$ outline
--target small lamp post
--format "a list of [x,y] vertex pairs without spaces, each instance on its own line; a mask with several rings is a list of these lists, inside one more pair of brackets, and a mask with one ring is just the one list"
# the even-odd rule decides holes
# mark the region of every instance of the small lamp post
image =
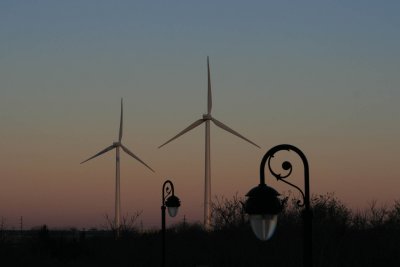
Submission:
[[[278,215],[282,209],[281,200],[278,198],[279,194],[276,190],[266,185],[265,180],[265,166],[267,162],[270,173],[279,181],[281,181],[297,189],[301,193],[303,200],[296,203],[300,207],[304,207],[303,212],[303,267],[312,267],[312,213],[310,205],[309,180],[309,171],[308,162],[301,150],[294,146],[286,144],[282,144],[272,148],[263,156],[260,166],[260,184],[249,191],[246,195],[248,197],[245,204],[245,211],[249,216],[252,229],[256,236],[261,240],[267,240],[273,236],[277,223]],[[304,192],[297,186],[285,180],[292,172],[292,164],[288,161],[282,162],[282,168],[287,174],[275,173],[271,166],[271,160],[276,153],[281,151],[293,151],[299,155],[302,160],[304,167]]]
[[162,217],[162,265],[160,266],[164,267],[165,265],[165,244],[166,224],[165,226],[166,216],[165,211],[167,207],[168,209],[168,213],[171,217],[175,217],[177,215],[179,207],[180,207],[180,201],[178,197],[174,195],[174,187],[173,183],[169,180],[168,180],[164,182],[162,189],[162,207],[161,205]]

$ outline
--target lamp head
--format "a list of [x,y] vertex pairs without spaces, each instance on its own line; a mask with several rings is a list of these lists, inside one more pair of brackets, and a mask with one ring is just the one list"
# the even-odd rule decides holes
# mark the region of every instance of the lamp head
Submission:
[[179,198],[174,195],[172,195],[166,200],[165,204],[168,208],[168,212],[171,217],[175,217],[176,216],[178,212],[178,208],[180,207],[180,202]]
[[276,227],[278,214],[282,211],[282,204],[279,198],[278,199],[279,194],[274,188],[269,187],[265,184],[261,184],[249,191],[246,195],[248,198],[246,201],[244,208],[246,213],[249,214],[251,226],[256,236],[261,240],[267,240],[272,237]]

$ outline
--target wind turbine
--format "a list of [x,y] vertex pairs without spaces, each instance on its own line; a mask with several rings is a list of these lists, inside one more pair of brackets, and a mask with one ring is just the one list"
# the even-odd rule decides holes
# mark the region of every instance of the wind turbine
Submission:
[[203,114],[203,118],[195,121],[190,125],[175,136],[157,148],[160,148],[177,138],[189,131],[195,128],[205,122],[205,181],[204,204],[204,225],[206,229],[210,229],[210,221],[211,213],[210,209],[211,199],[211,177],[210,154],[210,121],[212,121],[215,125],[228,132],[239,137],[244,140],[259,148],[261,148],[258,145],[243,136],[216,119],[211,115],[212,105],[211,83],[210,76],[209,57],[207,57],[208,90],[207,114]]
[[123,101],[121,97],[121,111],[120,124],[118,141],[113,143],[112,145],[104,149],[93,156],[80,163],[82,164],[113,149],[116,148],[116,173],[115,196],[115,219],[114,221],[117,232],[117,236],[119,236],[120,220],[120,163],[120,147],[126,153],[144,165],[149,169],[154,172],[154,170],[133,153],[126,147],[121,143],[123,131]]

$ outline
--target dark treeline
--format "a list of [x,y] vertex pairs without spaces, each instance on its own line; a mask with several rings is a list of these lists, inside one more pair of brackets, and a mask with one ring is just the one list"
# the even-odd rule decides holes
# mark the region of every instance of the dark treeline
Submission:
[[[250,228],[247,216],[243,212],[241,199],[235,195],[232,199],[216,198],[213,204],[213,231],[204,231],[200,224],[182,222],[168,229],[167,236],[167,266],[226,266],[230,267],[241,266],[302,266],[302,225],[301,208],[297,208],[296,201],[287,197],[283,199],[285,208],[280,215],[276,232],[270,240],[264,242],[257,240]],[[46,226],[30,231],[8,231],[0,228],[0,266],[140,266],[160,266],[161,254],[161,238],[158,230],[141,232],[129,225],[122,229],[121,239],[115,240],[112,231],[104,230],[79,231],[75,229],[60,231],[51,231]],[[367,209],[360,211],[352,211],[332,194],[312,196],[313,214],[313,258],[314,266],[322,267],[339,266],[373,266],[396,267],[400,266],[400,201],[396,201],[391,205],[379,205],[372,201]]]

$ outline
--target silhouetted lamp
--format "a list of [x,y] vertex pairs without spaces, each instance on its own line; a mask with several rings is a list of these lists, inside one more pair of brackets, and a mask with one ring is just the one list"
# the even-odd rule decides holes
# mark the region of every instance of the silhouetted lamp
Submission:
[[169,180],[168,180],[164,182],[162,189],[162,204],[161,208],[162,212],[162,262],[161,266],[165,266],[165,241],[166,225],[165,225],[166,218],[165,211],[167,207],[168,209],[168,213],[171,217],[175,217],[177,215],[179,207],[180,207],[180,201],[178,197],[174,195],[174,187],[173,183]]
[[[252,229],[256,236],[261,240],[267,240],[271,238],[274,233],[277,224],[278,216],[282,209],[282,201],[278,198],[279,193],[274,189],[266,185],[265,180],[265,176],[264,169],[267,162],[270,173],[279,181],[281,181],[297,189],[302,194],[302,200],[297,201],[297,205],[304,208],[302,212],[303,222],[303,267],[312,267],[312,213],[310,205],[309,180],[309,171],[308,162],[301,150],[294,146],[286,144],[282,144],[272,148],[263,156],[260,166],[260,184],[252,189],[246,194],[247,198],[244,208],[249,217]],[[286,178],[290,176],[292,172],[292,165],[289,161],[284,161],[281,166],[284,173],[278,173],[273,170],[271,166],[271,160],[276,153],[281,151],[293,151],[299,155],[304,165],[304,192],[297,186],[287,181]]]

